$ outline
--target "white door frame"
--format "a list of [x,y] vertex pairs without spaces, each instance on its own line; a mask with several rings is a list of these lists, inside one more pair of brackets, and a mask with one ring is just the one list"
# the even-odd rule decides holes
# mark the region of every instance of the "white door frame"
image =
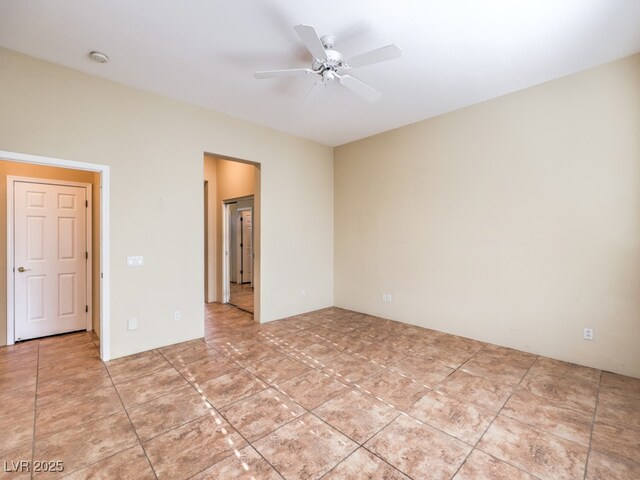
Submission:
[[[254,264],[253,266],[254,261],[253,246],[253,207],[252,206],[248,207],[243,207],[236,209],[239,213],[243,211],[249,211],[251,214],[251,223],[252,221],[251,229],[251,249],[252,251],[251,256],[252,260],[251,271],[251,278],[250,283],[253,288],[253,270]],[[241,264],[244,267],[244,256],[243,246],[240,250],[242,259]],[[241,275],[239,284],[244,284],[244,277],[245,276]],[[244,234],[242,231],[241,236],[242,240],[244,245]],[[242,222],[239,222],[241,227],[242,227]],[[242,270],[244,271],[243,267]]]
[[230,297],[230,227],[231,215],[230,204],[236,202],[223,202],[222,234],[223,238],[222,265],[222,303],[226,304],[229,303]]
[[88,308],[86,322],[86,331],[91,331],[93,327],[92,263],[93,256],[92,245],[92,215],[86,213],[92,212],[93,205],[92,198],[92,187],[91,183],[76,182],[17,176],[8,175],[7,180],[7,213],[6,217],[7,223],[7,328],[7,345],[15,343],[15,306],[14,291],[15,287],[14,242],[14,222],[15,218],[14,205],[14,198],[15,182],[24,182],[41,184],[80,187],[86,189],[86,199],[88,203],[85,213],[85,228],[86,248],[88,259],[86,266],[86,285],[87,293],[86,300]]
[[[4,151],[0,151],[0,160],[6,160],[16,162],[40,165],[51,166],[97,172],[101,174],[100,195],[100,264],[101,277],[99,289],[101,302],[100,313],[100,356],[103,361],[110,361],[110,300],[109,275],[110,271],[109,264],[109,215],[110,167],[106,165],[68,160],[51,157]],[[9,322],[10,316],[9,305],[13,306],[12,296],[7,295],[7,345],[13,345],[15,340],[13,330],[9,336],[9,325],[13,328],[13,322]],[[8,259],[11,251],[7,249],[7,289],[11,283],[12,278],[12,259]]]

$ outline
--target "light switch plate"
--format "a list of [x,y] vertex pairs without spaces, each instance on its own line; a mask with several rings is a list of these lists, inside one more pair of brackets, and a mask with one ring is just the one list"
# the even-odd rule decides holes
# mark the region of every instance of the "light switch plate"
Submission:
[[129,331],[134,330],[136,330],[138,327],[138,319],[136,318],[128,318],[127,324],[127,328]]
[[144,264],[144,257],[142,256],[127,256],[127,267],[136,267],[143,266]]

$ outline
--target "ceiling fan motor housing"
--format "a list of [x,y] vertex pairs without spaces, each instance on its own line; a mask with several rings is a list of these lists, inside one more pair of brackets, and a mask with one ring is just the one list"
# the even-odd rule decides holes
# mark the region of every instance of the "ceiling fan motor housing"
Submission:
[[328,49],[326,52],[326,59],[314,59],[312,66],[313,70],[320,71],[320,73],[325,70],[335,70],[343,66],[343,58],[341,53],[335,50]]

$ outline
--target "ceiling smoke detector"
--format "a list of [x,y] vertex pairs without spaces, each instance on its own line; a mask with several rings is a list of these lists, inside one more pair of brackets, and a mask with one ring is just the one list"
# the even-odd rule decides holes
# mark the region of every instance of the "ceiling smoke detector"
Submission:
[[103,64],[108,62],[110,58],[106,55],[100,52],[96,51],[91,51],[89,55],[90,58],[95,61]]

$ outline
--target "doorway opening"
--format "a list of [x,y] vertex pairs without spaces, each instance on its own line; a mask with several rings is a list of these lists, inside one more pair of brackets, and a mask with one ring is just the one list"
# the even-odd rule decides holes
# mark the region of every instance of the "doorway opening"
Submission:
[[2,256],[6,273],[2,278],[6,285],[0,287],[0,303],[4,300],[6,309],[0,311],[0,345],[12,345],[17,342],[81,330],[91,332],[100,348],[100,357],[105,361],[110,359],[109,338],[109,292],[106,280],[108,272],[108,196],[109,166],[10,152],[0,152],[0,188],[6,188],[0,195],[0,213],[4,218],[0,241],[5,243],[6,255]]
[[253,236],[253,222],[254,196],[250,196],[243,198],[224,201],[223,249],[224,253],[223,260],[223,303],[228,303],[250,313],[254,313],[254,296],[253,273],[254,269]]
[[205,302],[228,304],[253,314],[254,320],[259,321],[260,261],[260,165],[245,161],[207,154],[204,158],[205,240]]

